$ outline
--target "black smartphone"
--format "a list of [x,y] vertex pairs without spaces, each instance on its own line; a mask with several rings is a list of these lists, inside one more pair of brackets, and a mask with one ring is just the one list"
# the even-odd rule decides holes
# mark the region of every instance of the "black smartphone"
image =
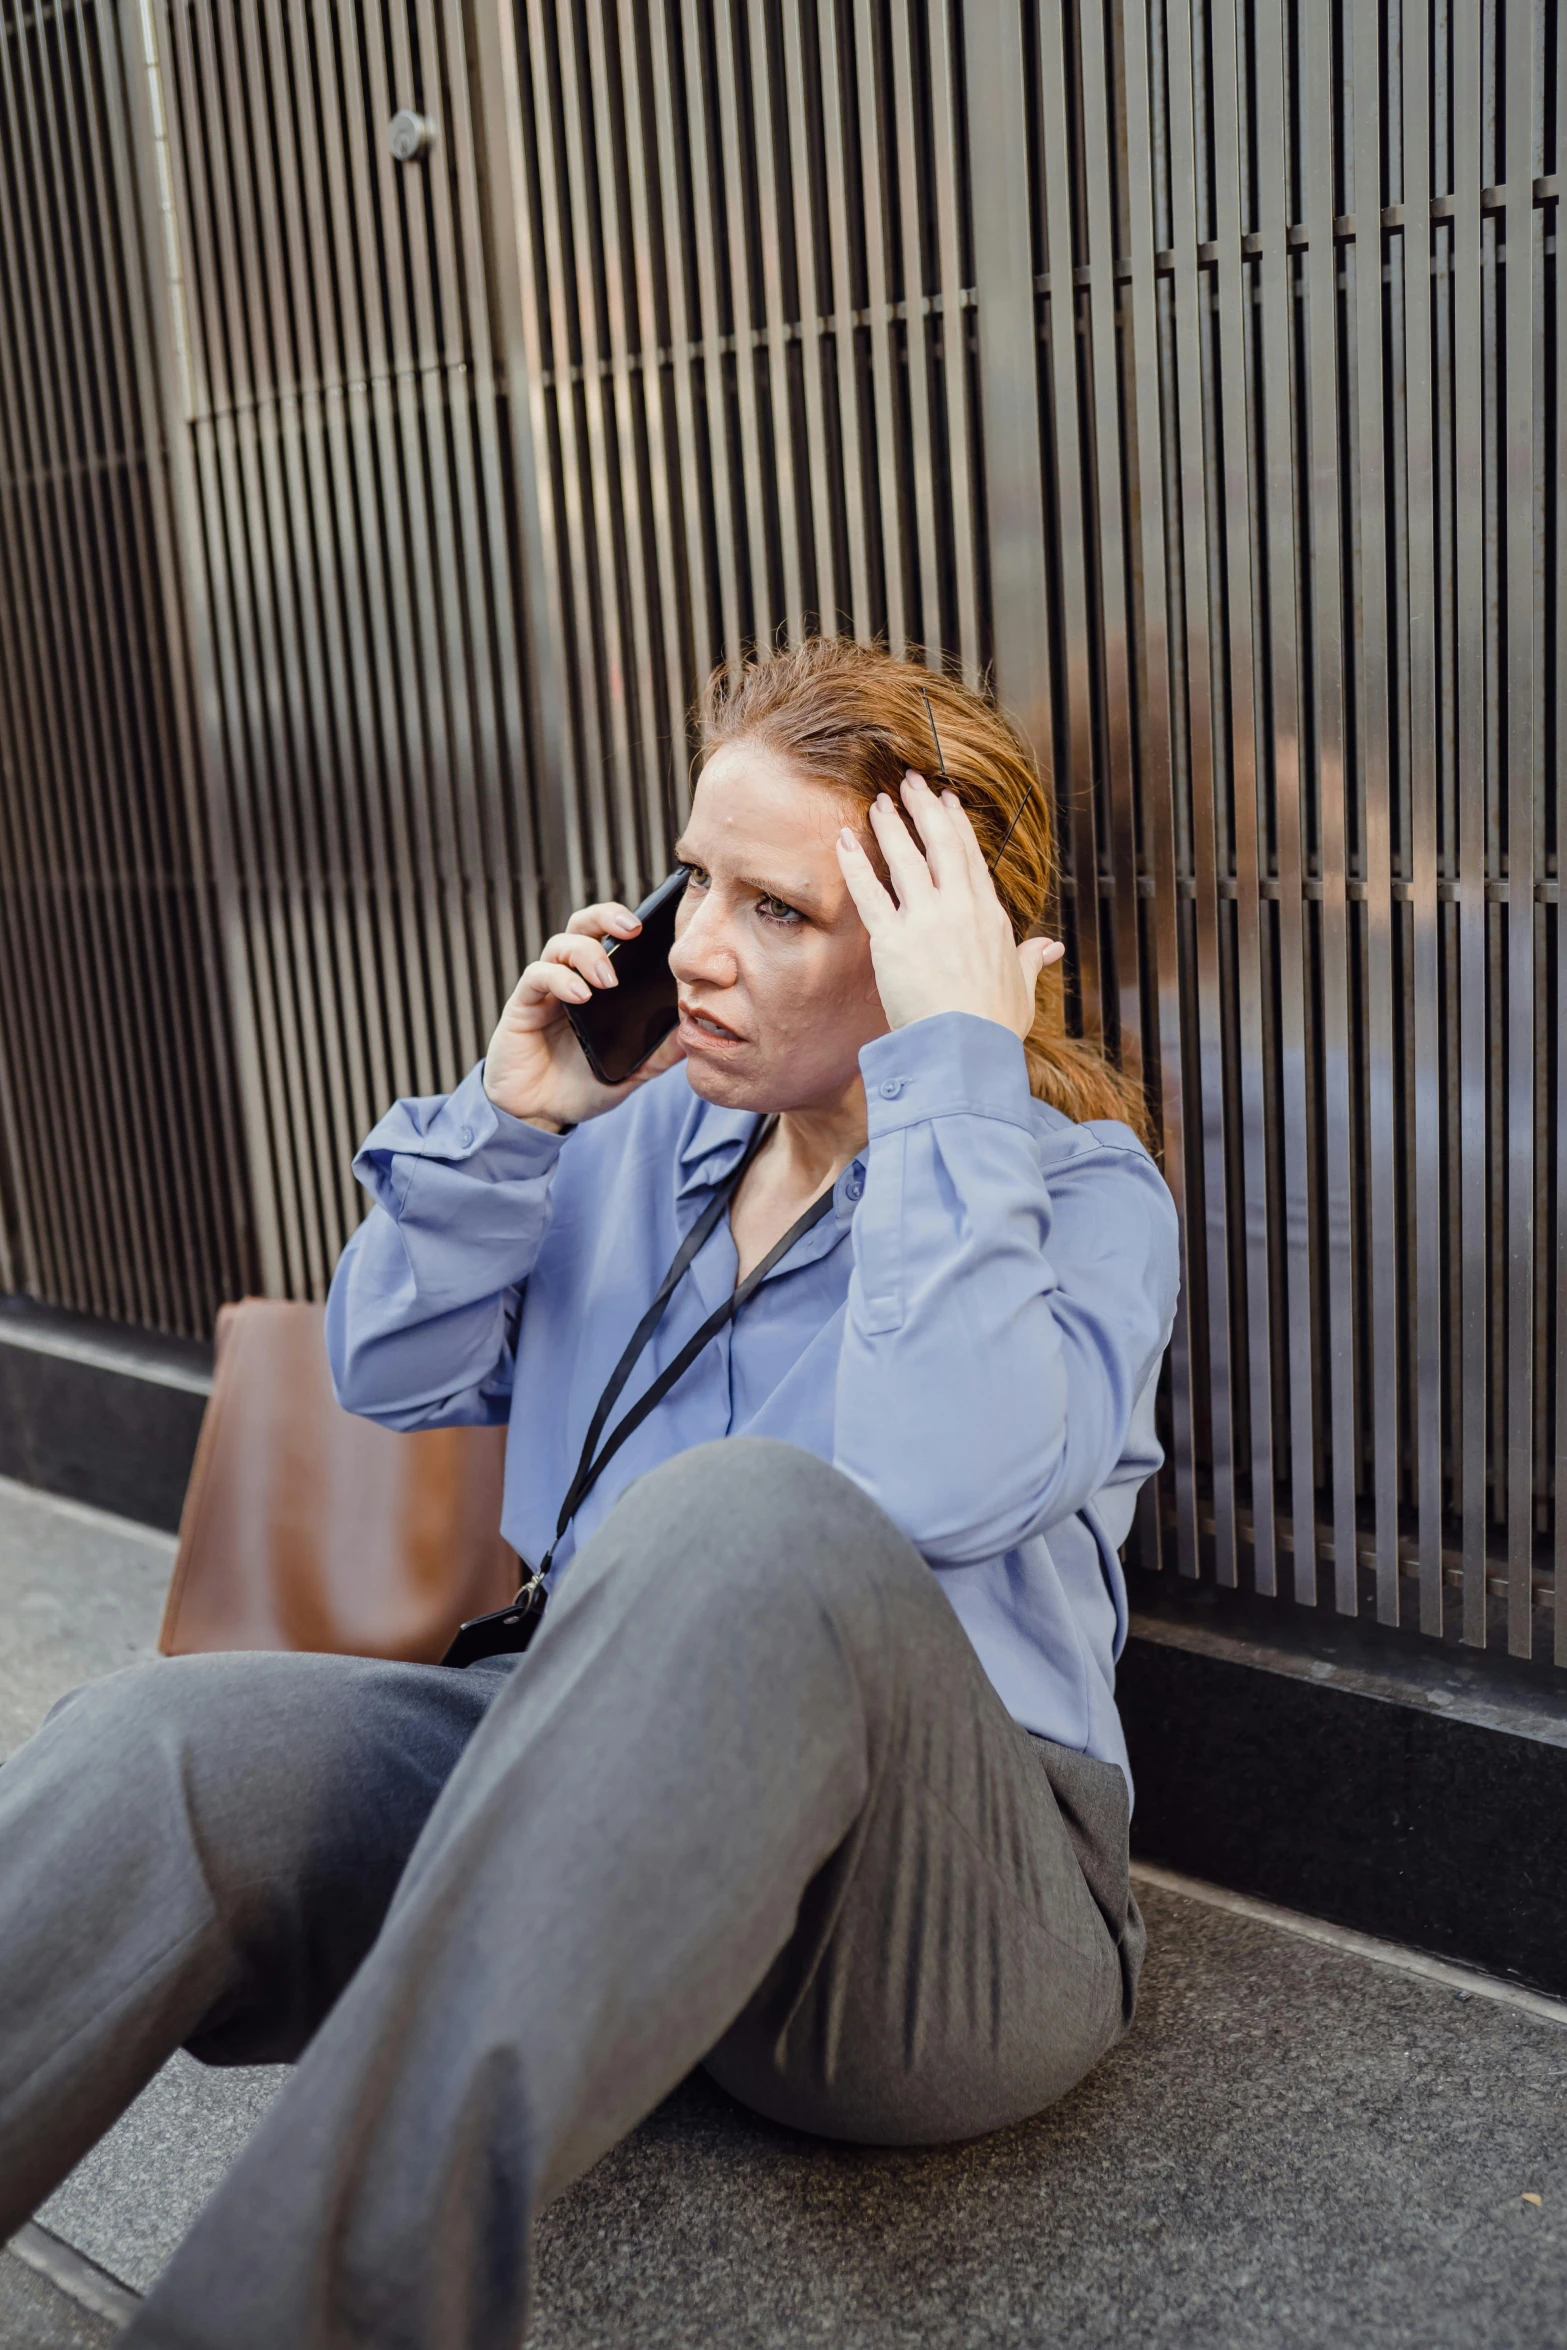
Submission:
[[633,939],[603,941],[614,962],[617,985],[596,991],[585,1005],[567,1005],[567,1013],[594,1077],[608,1086],[627,1081],[678,1024],[677,986],[668,963],[675,936],[676,913],[689,876],[689,868],[679,865],[635,910],[643,927]]

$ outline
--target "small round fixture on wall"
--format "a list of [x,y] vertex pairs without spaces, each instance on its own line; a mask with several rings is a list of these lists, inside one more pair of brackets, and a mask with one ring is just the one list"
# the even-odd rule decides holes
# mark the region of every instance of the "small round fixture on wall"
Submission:
[[392,118],[388,132],[390,150],[395,160],[404,164],[425,158],[436,143],[438,125],[429,117],[410,110],[400,110]]

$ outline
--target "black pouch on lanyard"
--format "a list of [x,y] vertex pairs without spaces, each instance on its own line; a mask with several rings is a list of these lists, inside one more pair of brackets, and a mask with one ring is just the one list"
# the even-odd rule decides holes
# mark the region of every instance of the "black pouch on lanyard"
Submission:
[[729,1206],[734,1193],[776,1120],[761,1120],[736,1168],[688,1233],[609,1378],[590,1423],[574,1478],[561,1505],[553,1543],[539,1567],[530,1571],[511,1605],[463,1623],[441,1661],[459,1669],[486,1657],[525,1651],[543,1619],[547,1600],[545,1581],[557,1546],[570,1520],[610,1459],[645,1420],[800,1238],[827,1214],[834,1200],[831,1189],[813,1203],[750,1273],[704,1322],[598,1447],[610,1415],[634,1367],[652,1337],[672,1295]]

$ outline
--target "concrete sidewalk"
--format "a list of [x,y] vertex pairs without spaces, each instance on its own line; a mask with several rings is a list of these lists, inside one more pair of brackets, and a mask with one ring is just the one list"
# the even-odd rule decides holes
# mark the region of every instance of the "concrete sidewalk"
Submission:
[[[1567,2013],[1543,2001],[1504,2002],[1450,1970],[1412,1971],[1343,1937],[1310,1938],[1281,1914],[1240,1914],[1194,1892],[1144,1884],[1151,1950],[1136,2032],[1069,2100],[1029,2126],[959,2151],[887,2155],[826,2146],[758,2123],[698,2077],[542,2218],[534,2343],[541,2350],[794,2350],[1050,2344],[1314,2350],[1559,2350],[1567,2332]],[[285,2074],[210,2074],[178,2058],[38,2217],[45,2231],[0,2258],[0,2350],[94,2350],[115,2338],[113,2280],[144,2289]],[[150,1650],[173,1546],[167,1540],[0,1482],[0,1741],[14,1745],[65,1686]]]

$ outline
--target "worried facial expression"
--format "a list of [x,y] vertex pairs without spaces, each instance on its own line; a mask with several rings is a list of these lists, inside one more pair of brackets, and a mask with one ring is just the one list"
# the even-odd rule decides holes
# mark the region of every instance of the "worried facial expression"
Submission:
[[857,1082],[859,1049],[888,1028],[874,979],[868,936],[843,880],[834,844],[846,814],[840,796],[764,747],[740,741],[720,747],[703,770],[676,855],[693,869],[679,909],[670,964],[679,990],[680,1038],[693,1091],[722,1106],[787,1111],[834,1103]]

